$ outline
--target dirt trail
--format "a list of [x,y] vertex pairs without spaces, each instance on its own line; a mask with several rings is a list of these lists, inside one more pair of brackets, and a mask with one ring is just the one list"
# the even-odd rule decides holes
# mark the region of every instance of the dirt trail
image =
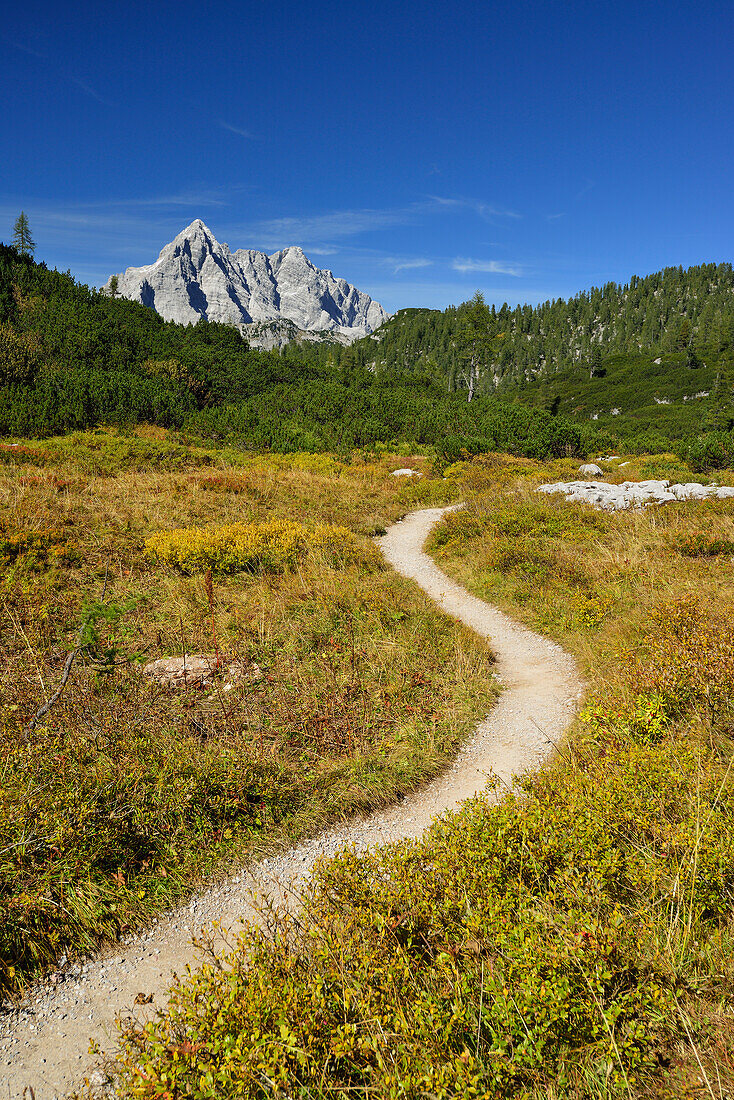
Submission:
[[[497,657],[496,672],[505,689],[494,710],[478,727],[446,773],[393,808],[327,832],[279,856],[261,862],[193,898],[189,905],[162,917],[152,929],[116,947],[114,953],[71,968],[51,982],[37,988],[18,1010],[0,1020],[0,1098],[21,1100],[26,1086],[32,1086],[37,1100],[63,1096],[93,1070],[88,1052],[90,1037],[109,1049],[114,1046],[115,1018],[120,1014],[151,1012],[165,1003],[173,972],[183,973],[197,958],[190,938],[215,919],[224,929],[235,930],[241,920],[254,917],[253,900],[297,889],[319,856],[332,854],[348,842],[359,848],[419,835],[434,815],[451,808],[484,788],[490,772],[509,785],[514,776],[538,766],[563,734],[573,718],[582,685],[573,659],[554,643],[517,624],[501,612],[472,595],[441,572],[422,549],[430,529],[448,509],[430,509],[414,513],[392,527],[379,542],[387,561],[400,573],[416,581],[442,609],[488,639]],[[154,997],[151,1009],[132,1008],[138,993]],[[102,1083],[98,1070],[92,1077]]]

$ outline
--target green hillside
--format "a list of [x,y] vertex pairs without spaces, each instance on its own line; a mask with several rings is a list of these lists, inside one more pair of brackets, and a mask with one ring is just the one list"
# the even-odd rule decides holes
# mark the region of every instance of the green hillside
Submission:
[[125,426],[146,422],[181,430],[210,441],[228,441],[250,450],[347,452],[384,443],[431,447],[450,461],[466,451],[508,450],[531,457],[583,454],[588,447],[576,423],[490,394],[469,405],[462,393],[448,393],[435,377],[402,379],[366,368],[364,349],[290,345],[282,353],[251,350],[232,326],[201,322],[191,327],[166,322],[150,308],[98,292],[0,245],[0,434],[31,438],[66,433],[105,424]]
[[516,389],[519,395],[528,403],[566,413],[580,419],[593,421],[599,427],[624,437],[645,432],[654,432],[667,439],[675,439],[695,434],[703,429],[730,429],[734,420],[732,405],[732,354],[729,349],[718,351],[708,348],[698,353],[693,364],[688,359],[689,353],[680,351],[664,352],[617,353],[603,357],[601,371],[590,378],[590,371],[566,366],[549,375],[542,373]]
[[[280,352],[251,350],[232,326],[202,322],[191,327],[170,323],[140,304],[101,294],[0,244],[0,434],[33,438],[105,425],[130,426],[142,421],[255,450],[342,452],[384,444],[428,447],[447,460],[491,449],[532,456],[579,455],[610,448],[661,450],[675,446],[704,467],[728,463],[734,453],[734,344],[732,337],[734,274],[730,265],[672,268],[621,287],[614,284],[540,306],[496,309],[477,299],[443,311],[404,309],[373,335],[347,348],[337,344],[291,344]],[[715,436],[692,446],[702,433]]]
[[[485,342],[476,393],[495,393],[581,419],[624,439],[652,431],[666,439],[680,439],[702,430],[731,427],[734,314],[734,272],[730,264],[670,268],[642,279],[634,277],[624,287],[612,282],[566,300],[549,301],[537,307],[484,307]],[[449,391],[466,390],[466,332],[471,302],[444,311],[412,309],[400,311],[373,336],[361,342],[372,369],[398,377],[435,377]]]

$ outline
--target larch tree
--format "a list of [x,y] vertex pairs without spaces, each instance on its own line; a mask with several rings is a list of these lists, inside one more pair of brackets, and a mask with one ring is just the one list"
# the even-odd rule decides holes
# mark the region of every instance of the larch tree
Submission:
[[13,245],[20,253],[32,256],[35,250],[36,244],[32,237],[27,216],[22,210],[14,224],[12,241]]

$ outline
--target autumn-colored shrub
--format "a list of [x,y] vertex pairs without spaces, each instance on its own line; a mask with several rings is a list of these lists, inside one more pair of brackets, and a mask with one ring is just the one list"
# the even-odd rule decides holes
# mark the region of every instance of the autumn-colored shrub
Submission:
[[282,454],[272,453],[253,456],[249,461],[247,465],[275,470],[297,470],[310,472],[325,476],[334,476],[339,474],[343,464],[331,455],[324,453],[295,452],[290,454]]
[[76,555],[74,548],[68,545],[68,537],[64,532],[57,530],[5,531],[0,526],[0,573],[14,565],[22,564],[26,569],[39,570],[64,561],[69,562],[75,559]]
[[353,533],[346,528],[330,524],[315,524],[311,526],[285,520],[273,520],[260,523],[238,523],[219,527],[184,529],[158,533],[147,540],[145,549],[151,558],[188,574],[211,569],[218,573],[250,572],[255,573],[281,572],[309,554],[320,553],[335,566],[357,562],[377,568],[381,559],[370,545],[363,545]]
[[716,557],[722,555],[734,556],[734,540],[717,535],[699,531],[681,536],[674,544],[675,549],[686,557]]
[[[355,1095],[506,1098],[688,1096],[681,1082],[656,1091],[680,1035],[685,961],[725,923],[734,903],[734,799],[725,760],[700,737],[666,720],[651,740],[646,722],[635,724],[649,704],[651,687],[664,694],[670,661],[677,666],[670,686],[680,720],[707,716],[704,682],[720,685],[719,706],[731,704],[733,630],[709,628],[705,611],[690,601],[663,606],[647,630],[639,660],[626,658],[626,695],[613,705],[600,699],[607,721],[592,721],[596,745],[523,782],[521,794],[507,795],[497,804],[482,796],[436,822],[420,840],[360,855],[350,851],[317,867],[315,886],[297,920],[282,916],[276,934],[251,928],[226,966],[204,965],[176,987],[168,1012],[144,1027],[129,1026],[123,1042],[121,1096],[149,1100],[162,1094],[254,1098],[269,1095],[328,1097]],[[687,661],[698,689],[680,694],[675,685]]]
[[48,460],[48,455],[39,447],[24,444],[0,443],[0,464],[14,465],[19,464],[44,465]]

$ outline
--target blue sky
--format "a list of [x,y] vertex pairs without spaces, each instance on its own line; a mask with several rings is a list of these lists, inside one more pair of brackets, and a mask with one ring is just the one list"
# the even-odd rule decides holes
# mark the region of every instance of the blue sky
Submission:
[[734,4],[704,0],[479,3],[374,1],[370,4],[261,2],[56,3],[28,0],[5,11],[0,33],[3,116],[0,129],[0,239],[9,240],[17,212],[26,210],[37,245],[37,258],[99,286],[112,272],[153,261],[162,246],[195,217],[201,217],[221,242],[271,251],[299,243],[314,262],[353,282],[393,311],[404,306],[458,304],[480,287],[490,302],[536,302],[671,264],[734,260]]

